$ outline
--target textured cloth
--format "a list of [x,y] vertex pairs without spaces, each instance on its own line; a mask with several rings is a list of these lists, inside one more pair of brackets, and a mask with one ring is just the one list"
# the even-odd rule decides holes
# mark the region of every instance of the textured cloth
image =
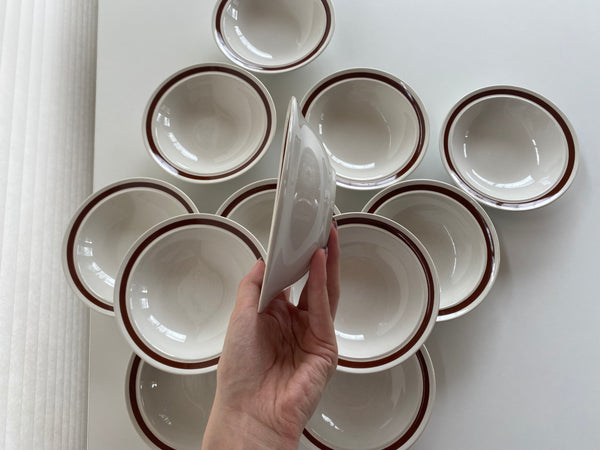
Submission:
[[85,449],[86,440],[89,312],[69,289],[61,268],[61,250],[63,234],[74,211],[91,191],[92,177],[97,9],[97,0],[0,0],[0,425],[0,449]]

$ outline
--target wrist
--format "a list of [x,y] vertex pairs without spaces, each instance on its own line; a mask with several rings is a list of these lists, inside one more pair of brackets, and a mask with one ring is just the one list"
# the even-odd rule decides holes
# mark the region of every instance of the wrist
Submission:
[[216,398],[215,400],[203,441],[202,450],[224,449],[239,450],[279,449],[284,450],[290,449],[297,450],[299,438],[295,433],[287,433],[260,421],[252,414],[242,411],[228,409],[219,404]]

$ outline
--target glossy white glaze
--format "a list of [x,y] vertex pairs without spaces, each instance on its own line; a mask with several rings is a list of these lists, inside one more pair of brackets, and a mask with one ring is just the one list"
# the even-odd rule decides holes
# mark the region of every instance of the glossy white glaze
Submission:
[[[237,222],[246,228],[256,236],[268,253],[268,244],[275,202],[277,179],[270,179],[260,180],[243,187],[234,193],[224,201],[217,211],[217,214],[227,217]],[[294,304],[298,303],[303,288],[308,278],[308,273],[297,282],[292,285],[290,295],[290,299]],[[340,214],[339,210],[334,204],[334,214]]]
[[[338,370],[355,372],[377,372],[406,360],[420,348],[435,324],[439,307],[439,287],[435,268],[425,248],[410,232],[393,221],[384,217],[365,213],[346,213],[335,217],[339,225],[341,287],[340,299],[335,321],[336,335],[340,360]],[[354,366],[354,361],[362,365]]]
[[146,363],[134,354],[128,366],[125,389],[126,402],[130,419],[139,435],[152,448],[162,448],[166,446],[183,450],[197,449],[201,445],[216,391],[216,372],[193,375],[180,375],[162,371]]
[[222,203],[216,214],[229,218],[237,222],[249,230],[260,241],[264,248],[268,250],[268,242],[275,201],[277,180],[276,178],[271,178],[254,182],[241,188],[235,192]]
[[445,320],[460,316],[471,310],[483,300],[496,279],[500,261],[500,252],[498,236],[494,226],[486,212],[472,199],[463,192],[448,184],[433,180],[411,180],[394,184],[375,195],[362,210],[387,217],[408,228],[427,249],[435,264],[439,277],[441,294],[439,320]]
[[461,99],[448,114],[441,133],[441,154],[446,169],[459,185],[483,204],[503,209],[518,210],[536,208],[552,202],[566,191],[575,175],[578,163],[578,149],[575,135],[568,121],[556,107],[540,95],[521,88],[506,86],[494,86],[476,91]]
[[337,173],[337,181],[340,186],[356,189],[373,189],[382,187],[407,176],[420,162],[426,150],[429,132],[428,120],[423,106],[414,91],[403,82],[390,74],[372,69],[352,69],[336,73],[322,80],[307,93],[302,102],[302,109],[308,122],[321,138]]
[[304,65],[316,58],[327,46],[333,33],[334,25],[333,4],[328,0],[284,0],[275,2],[267,0],[221,0],[216,3],[212,21],[213,32],[217,45],[228,58],[244,68],[258,72],[283,72],[295,69]]
[[334,209],[335,195],[335,172],[321,143],[300,113],[296,99],[292,96],[288,109],[275,206],[270,232],[265,272],[259,304],[259,311],[263,310],[272,299],[283,290],[299,280],[307,272],[311,258],[315,250],[327,244]]
[[[431,413],[435,397],[436,386],[433,365],[425,347],[403,363],[385,371],[363,375],[340,372],[336,372],[325,389],[315,412],[307,424],[305,433],[302,438],[302,442],[307,448],[328,448],[354,450],[377,449],[387,448],[406,449],[419,437],[426,425]],[[321,447],[317,446],[309,440],[307,434],[320,443]]]
[[113,292],[118,271],[124,256],[133,242],[147,230],[161,221],[183,214],[197,212],[196,207],[190,198],[179,189],[172,185],[163,181],[147,178],[129,178],[109,185],[89,196],[75,212],[65,233],[63,243],[63,268],[70,285],[80,298],[90,307],[105,314],[113,315]]
[[261,82],[246,71],[225,64],[205,64],[187,68],[172,75],[159,86],[151,97],[144,113],[143,132],[146,146],[151,156],[161,167],[174,175],[192,182],[206,183],[223,181],[239,175],[257,163],[267,150],[275,131],[276,114],[271,96]]
[[[230,315],[235,302],[239,282],[249,271],[259,257],[264,255],[264,250],[254,236],[232,220],[211,214],[194,214],[162,222],[150,230],[134,243],[120,268],[116,283],[118,296],[115,306],[116,318],[122,332],[136,353],[146,361],[162,370],[178,373],[199,373],[216,369],[216,360],[221,352]],[[193,364],[187,367],[180,363]]]

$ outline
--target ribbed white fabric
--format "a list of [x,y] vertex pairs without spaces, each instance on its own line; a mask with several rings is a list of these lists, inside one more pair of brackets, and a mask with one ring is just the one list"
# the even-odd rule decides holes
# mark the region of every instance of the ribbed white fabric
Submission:
[[68,288],[61,267],[61,246],[63,234],[71,216],[82,200],[91,192],[92,175],[96,44],[97,0],[0,0],[0,350],[0,449],[83,449],[86,443],[88,342],[89,312]]

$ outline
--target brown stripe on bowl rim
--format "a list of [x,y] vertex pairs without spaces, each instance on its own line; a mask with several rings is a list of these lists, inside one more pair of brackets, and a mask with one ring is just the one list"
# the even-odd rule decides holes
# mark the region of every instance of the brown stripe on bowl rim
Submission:
[[224,210],[218,214],[224,217],[228,217],[234,209],[247,199],[255,195],[268,191],[275,191],[277,187],[277,179],[267,180],[261,181],[259,185],[245,190],[232,199],[226,204]]
[[82,223],[91,210],[107,198],[116,193],[127,190],[141,188],[158,190],[168,194],[174,198],[182,204],[188,213],[194,213],[198,211],[177,191],[171,188],[166,183],[160,185],[158,181],[137,179],[126,182],[118,182],[103,189],[94,194],[86,201],[77,214],[67,236],[66,251],[66,260],[67,268],[71,279],[81,295],[88,301],[97,307],[109,314],[113,313],[114,309],[113,305],[107,303],[89,289],[80,277],[77,271],[74,259],[73,252],[76,236]]
[[306,117],[312,104],[320,94],[330,87],[341,82],[353,79],[368,79],[378,81],[386,84],[402,94],[408,101],[411,105],[417,118],[418,126],[418,139],[412,155],[409,161],[394,174],[386,178],[370,182],[360,182],[338,177],[337,180],[342,184],[347,186],[366,187],[376,188],[385,186],[397,181],[410,173],[416,166],[426,151],[425,146],[428,133],[427,126],[427,121],[423,106],[409,87],[403,82],[381,71],[370,69],[352,69],[342,71],[329,77],[324,80],[310,91],[302,102],[301,109],[302,114]]
[[493,280],[493,275],[497,267],[497,259],[498,249],[494,241],[495,232],[491,228],[490,224],[479,210],[473,205],[469,199],[449,188],[433,184],[423,183],[415,183],[417,184],[400,185],[391,189],[383,195],[368,208],[367,212],[377,214],[377,210],[386,202],[397,195],[411,192],[426,191],[434,192],[448,197],[457,202],[466,209],[475,219],[481,230],[485,240],[486,246],[486,266],[483,274],[478,284],[470,294],[464,299],[458,303],[452,306],[444,308],[440,308],[438,314],[438,319],[444,320],[445,316],[452,315],[464,310],[477,301],[489,285]]
[[[414,356],[418,362],[423,384],[423,390],[418,410],[413,421],[403,434],[395,441],[382,450],[396,450],[407,444],[413,438],[420,428],[424,426],[428,418],[428,412],[430,413],[432,404],[430,400],[435,390],[433,370],[429,356],[425,357],[423,349],[419,349]],[[322,442],[305,427],[303,433],[304,437],[320,450],[335,450],[328,446]]]
[[273,72],[271,73],[281,72],[300,67],[306,64],[323,51],[331,35],[333,26],[333,15],[332,6],[328,0],[320,0],[324,9],[326,17],[326,22],[323,34],[319,42],[311,52],[302,58],[291,63],[277,66],[264,66],[253,63],[242,57],[231,48],[227,43],[223,35],[222,28],[222,18],[223,12],[226,6],[231,0],[221,0],[216,6],[214,18],[214,25],[215,27],[214,36],[220,49],[231,59],[243,67],[252,70],[260,72]]
[[427,292],[426,309],[418,329],[402,347],[387,355],[371,360],[356,360],[348,359],[338,356],[338,366],[353,369],[370,369],[384,366],[397,360],[405,356],[415,349],[416,344],[423,338],[432,321],[435,322],[434,314],[437,318],[437,312],[435,309],[436,283],[432,268],[428,263],[427,258],[412,238],[401,230],[398,225],[393,226],[377,218],[378,217],[370,214],[371,217],[357,217],[353,216],[349,217],[336,217],[338,229],[348,225],[365,225],[380,229],[389,233],[400,240],[408,246],[419,262],[423,270],[427,287]]
[[129,315],[127,307],[127,290],[131,273],[139,257],[152,243],[165,234],[181,228],[196,225],[210,226],[222,229],[232,234],[244,242],[257,259],[264,258],[261,250],[248,235],[234,226],[234,222],[229,219],[218,216],[211,217],[207,214],[200,214],[189,217],[180,217],[158,225],[147,234],[134,244],[127,259],[123,264],[119,278],[117,295],[121,323],[125,329],[128,336],[137,348],[136,353],[141,352],[147,357],[167,367],[184,371],[193,371],[215,367],[219,361],[219,356],[206,360],[190,362],[179,361],[167,357],[154,350],[138,335]]
[[174,448],[166,444],[157,436],[152,431],[147,424],[139,407],[137,396],[137,391],[138,375],[142,360],[138,355],[134,354],[131,359],[128,371],[128,375],[126,397],[127,402],[136,424],[147,439],[158,448],[162,450],[175,450]]
[[[548,204],[563,193],[567,189],[575,174],[577,161],[577,147],[576,138],[571,126],[557,107],[537,93],[521,88],[509,86],[495,86],[475,91],[465,97],[455,105],[444,122],[441,138],[441,147],[442,157],[447,166],[448,172],[464,191],[482,203],[502,209],[515,210],[522,210],[533,209]],[[488,196],[471,187],[455,167],[450,154],[449,141],[450,130],[456,118],[469,104],[487,97],[495,96],[497,95],[512,96],[530,101],[548,113],[558,124],[567,142],[567,164],[560,180],[548,191],[532,199],[521,201],[503,201]]]
[[[144,114],[143,128],[144,140],[151,155],[160,166],[166,171],[189,181],[207,182],[225,179],[241,172],[256,162],[259,157],[265,152],[273,134],[273,113],[271,109],[271,104],[266,93],[266,88],[260,85],[251,75],[244,73],[239,69],[218,64],[208,64],[189,67],[173,75],[161,84],[150,100]],[[164,156],[154,138],[152,131],[153,116],[159,102],[169,89],[186,78],[208,72],[220,72],[236,77],[249,85],[259,96],[265,108],[266,120],[266,128],[262,142],[248,160],[242,164],[226,172],[213,175],[200,175],[175,166]]]

